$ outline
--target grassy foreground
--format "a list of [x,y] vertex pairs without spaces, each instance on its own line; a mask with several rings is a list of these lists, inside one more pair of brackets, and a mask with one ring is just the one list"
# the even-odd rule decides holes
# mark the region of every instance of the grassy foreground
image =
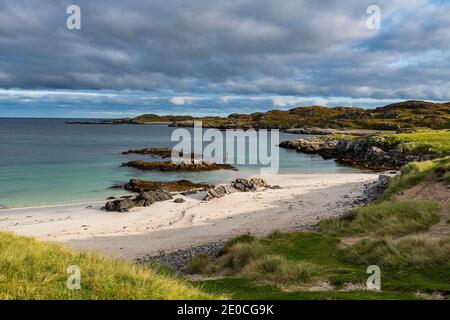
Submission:
[[[219,280],[207,279],[196,283],[214,292],[228,294],[237,299],[399,299],[450,298],[450,222],[448,218],[449,200],[433,201],[433,194],[424,194],[425,199],[417,198],[398,198],[403,192],[423,183],[440,185],[442,190],[448,190],[450,166],[450,157],[418,163],[411,163],[404,167],[401,174],[391,182],[382,199],[368,206],[357,209],[350,214],[337,218],[321,220],[318,225],[318,233],[276,233],[261,239],[255,239],[249,234],[231,240],[217,259],[210,259],[206,256],[200,256],[193,259],[190,266],[190,272],[223,277]],[[369,265],[378,265],[381,270],[381,292],[364,290],[368,275],[366,271]],[[440,232],[431,231],[438,224]]]
[[[92,253],[76,253],[58,244],[43,243],[31,238],[17,236],[1,232],[0,237],[0,299],[212,299],[222,298],[221,294],[211,295],[190,285],[182,279],[147,268],[105,257]],[[81,273],[81,290],[69,290],[66,286],[67,279],[71,274],[67,273],[67,268],[72,265],[79,266]]]

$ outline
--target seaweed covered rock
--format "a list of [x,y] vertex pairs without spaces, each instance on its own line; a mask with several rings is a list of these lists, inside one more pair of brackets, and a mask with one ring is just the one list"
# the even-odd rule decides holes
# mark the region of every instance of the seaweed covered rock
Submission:
[[165,190],[171,192],[184,192],[194,190],[204,190],[210,186],[204,183],[194,183],[188,180],[182,180],[166,182],[150,181],[143,180],[137,179],[131,179],[128,183],[124,185],[125,189],[132,192],[152,191],[161,190]]
[[230,164],[225,164],[213,163],[205,161],[171,162],[172,161],[156,162],[149,162],[141,160],[134,160],[122,164],[122,167],[131,167],[142,170],[167,171],[195,171],[193,172],[202,171],[229,170],[238,170]]

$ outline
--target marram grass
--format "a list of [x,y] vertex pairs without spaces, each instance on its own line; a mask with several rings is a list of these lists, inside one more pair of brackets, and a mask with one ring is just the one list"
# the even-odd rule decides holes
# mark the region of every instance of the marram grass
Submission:
[[[7,233],[0,232],[0,299],[159,299],[206,299],[223,298],[219,296],[214,296],[190,285],[181,278],[157,273],[155,270],[111,258],[104,257],[95,253],[76,253],[58,244],[46,243],[27,237],[17,236]],[[81,273],[81,290],[69,290],[66,285],[68,277],[67,268],[72,265],[79,266]]]
[[380,236],[400,236],[422,231],[426,231],[430,227],[439,222],[440,217],[439,213],[440,209],[436,203],[430,201],[420,200],[405,200],[397,202],[390,202],[386,201],[379,203],[356,209],[352,215],[341,217],[322,220],[319,223],[319,228],[322,233],[337,236],[366,235],[370,234]]

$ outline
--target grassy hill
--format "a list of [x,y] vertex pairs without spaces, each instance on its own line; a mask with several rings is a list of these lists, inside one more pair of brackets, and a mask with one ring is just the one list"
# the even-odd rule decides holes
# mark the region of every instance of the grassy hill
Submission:
[[[0,299],[206,299],[221,298],[221,295],[210,295],[199,289],[194,288],[182,279],[155,269],[145,268],[140,266],[91,253],[76,253],[60,245],[40,242],[32,238],[18,236],[1,232],[0,237]],[[66,283],[69,276],[66,269],[73,264],[79,266],[81,273],[81,290],[67,290]]]
[[411,128],[450,129],[450,102],[440,104],[423,101],[405,101],[374,109],[367,109],[348,107],[340,107],[330,108],[318,106],[304,107],[298,107],[286,111],[274,110],[263,113],[259,112],[248,114],[232,114],[225,118],[215,117],[194,118],[189,116],[169,116],[143,115],[133,119],[139,122],[174,122],[181,126],[192,126],[193,120],[202,120],[205,126],[216,127],[243,127],[288,129],[290,128],[313,127],[339,129],[360,129],[383,130],[393,130]]

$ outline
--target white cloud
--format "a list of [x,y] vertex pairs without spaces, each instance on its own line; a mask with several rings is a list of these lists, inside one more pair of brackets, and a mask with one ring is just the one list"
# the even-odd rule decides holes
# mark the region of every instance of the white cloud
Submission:
[[189,97],[177,96],[178,97],[173,97],[169,99],[170,102],[175,105],[180,105],[191,104],[194,99],[193,97]]

